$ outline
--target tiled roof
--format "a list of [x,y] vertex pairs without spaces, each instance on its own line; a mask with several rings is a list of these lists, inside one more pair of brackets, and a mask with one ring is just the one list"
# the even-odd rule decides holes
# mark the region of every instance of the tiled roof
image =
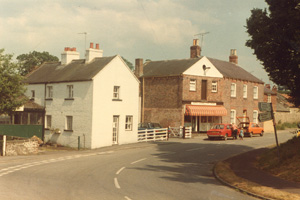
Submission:
[[[148,77],[169,76],[173,76],[180,75],[186,71],[189,68],[201,59],[202,57],[198,58],[196,58],[177,60],[152,61],[145,63],[143,73],[143,77]],[[232,63],[211,58],[208,58],[211,63],[215,66],[224,77],[235,79],[243,80],[260,83],[264,83],[264,82],[254,76],[253,75],[242,68]]]
[[66,65],[63,65],[59,62],[44,63],[38,68],[29,74],[26,78],[24,82],[29,84],[46,83],[70,82],[77,81],[85,81],[90,80],[100,71],[113,59],[117,56],[113,56],[111,57],[106,57],[96,58],[92,61],[86,64],[84,59],[74,60],[70,63]]

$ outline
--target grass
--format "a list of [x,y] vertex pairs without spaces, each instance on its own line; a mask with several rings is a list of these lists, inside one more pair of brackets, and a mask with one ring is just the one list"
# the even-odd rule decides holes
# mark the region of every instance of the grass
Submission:
[[231,164],[224,161],[223,162],[219,162],[216,166],[215,171],[218,176],[223,180],[231,185],[232,185],[242,190],[262,196],[268,198],[280,200],[289,200],[291,199],[296,200],[300,200],[300,195],[288,193],[283,191],[260,185],[239,177],[235,175],[235,173],[231,170],[230,165]]
[[281,123],[280,119],[279,121],[276,125],[276,129],[279,130],[285,130],[287,128],[297,128],[297,124],[299,124],[299,122],[288,123],[288,122]]
[[278,156],[276,147],[272,148],[264,154],[259,157],[258,160],[258,164],[257,166],[261,169],[267,171],[272,174],[279,177],[287,180],[296,182],[300,183],[300,167],[299,169],[300,163],[300,137],[295,136],[290,140],[280,145],[279,149],[280,159]]

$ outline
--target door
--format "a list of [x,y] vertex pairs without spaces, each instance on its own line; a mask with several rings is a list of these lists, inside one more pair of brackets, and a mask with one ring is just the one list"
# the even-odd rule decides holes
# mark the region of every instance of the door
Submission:
[[201,87],[201,100],[207,100],[207,80],[202,80]]
[[113,116],[113,132],[112,143],[114,144],[118,144],[118,140],[119,128],[119,116]]

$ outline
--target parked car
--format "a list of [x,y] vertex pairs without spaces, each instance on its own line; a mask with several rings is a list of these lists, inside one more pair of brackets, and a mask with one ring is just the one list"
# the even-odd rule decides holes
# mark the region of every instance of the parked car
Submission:
[[237,118],[239,122],[238,127],[239,129],[243,129],[244,133],[244,136],[247,136],[252,137],[254,135],[258,135],[263,136],[264,132],[264,131],[263,127],[260,127],[257,123],[251,122],[250,123],[249,117],[237,117]]
[[163,127],[158,123],[146,122],[142,123],[139,123],[138,126],[138,130],[153,129],[159,129]]
[[217,138],[221,138],[225,140],[227,140],[228,137],[234,137],[233,134],[232,126],[231,124],[219,123],[221,124],[216,124],[209,130],[207,132],[208,139]]

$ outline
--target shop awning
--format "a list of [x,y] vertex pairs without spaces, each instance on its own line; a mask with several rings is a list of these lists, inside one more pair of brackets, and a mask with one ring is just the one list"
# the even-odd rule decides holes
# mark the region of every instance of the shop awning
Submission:
[[227,111],[224,106],[210,106],[192,105],[186,105],[186,108],[185,115],[194,116],[225,116],[227,115]]

